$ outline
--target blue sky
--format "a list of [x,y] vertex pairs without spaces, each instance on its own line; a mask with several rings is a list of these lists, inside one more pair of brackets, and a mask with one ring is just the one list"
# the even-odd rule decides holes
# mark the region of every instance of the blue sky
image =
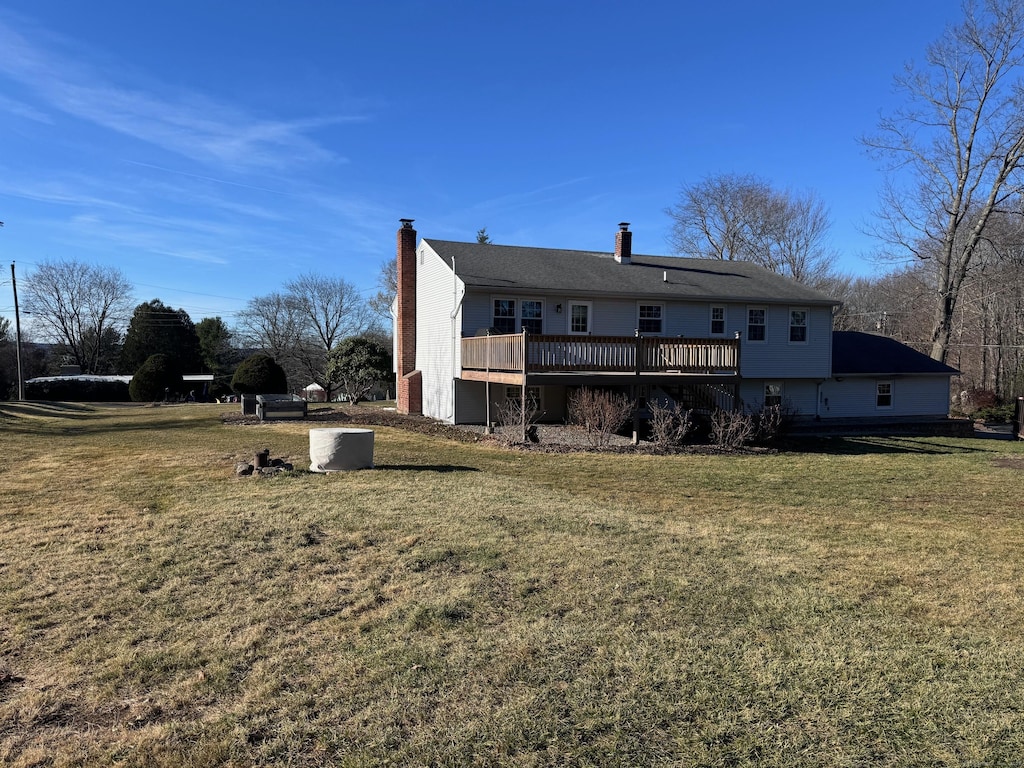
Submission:
[[845,271],[872,275],[874,241],[860,232],[875,210],[882,176],[857,139],[875,130],[880,112],[898,104],[891,78],[961,16],[959,0],[863,0],[852,2],[541,2],[258,0],[147,2],[115,0],[0,0],[0,221],[0,314],[12,316],[9,263],[16,260],[19,284],[43,259],[72,259],[118,266],[135,286],[138,302],[158,298],[199,318],[220,314],[228,323],[249,298],[277,290],[288,276],[313,271],[343,277],[371,295],[382,263],[394,254],[398,218],[414,218],[420,237],[471,241],[482,226],[497,243],[611,251],[618,221],[631,221],[635,253],[668,254],[666,207],[676,202],[680,186],[716,173],[755,173],[778,187],[817,193],[832,212],[832,241]]

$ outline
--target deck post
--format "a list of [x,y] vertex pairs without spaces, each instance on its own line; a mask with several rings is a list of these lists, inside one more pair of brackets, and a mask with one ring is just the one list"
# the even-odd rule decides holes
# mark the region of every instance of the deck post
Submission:
[[[490,415],[490,377],[491,349],[492,345],[489,339],[486,346],[485,365],[486,374],[485,387],[485,434],[491,434],[493,430]],[[491,333],[487,333],[488,338]]]
[[736,346],[735,353],[735,367],[737,379],[734,385],[734,391],[733,412],[741,410],[740,384],[738,379],[741,379],[740,357],[741,345],[741,332],[736,330],[735,335]]
[[633,422],[632,445],[639,445],[640,420],[639,403],[640,378],[642,367],[641,357],[643,344],[639,329],[635,329],[636,342],[635,349],[635,382],[632,387],[633,411]]
[[528,332],[525,325],[522,330],[522,374],[521,397],[521,439],[525,444],[527,437],[526,411],[527,381],[528,355]]

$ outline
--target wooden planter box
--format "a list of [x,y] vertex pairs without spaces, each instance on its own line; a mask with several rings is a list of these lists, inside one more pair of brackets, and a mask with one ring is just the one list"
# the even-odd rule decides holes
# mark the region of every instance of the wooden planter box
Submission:
[[256,415],[263,421],[277,419],[305,419],[307,415],[307,402],[298,396],[287,394],[256,395]]

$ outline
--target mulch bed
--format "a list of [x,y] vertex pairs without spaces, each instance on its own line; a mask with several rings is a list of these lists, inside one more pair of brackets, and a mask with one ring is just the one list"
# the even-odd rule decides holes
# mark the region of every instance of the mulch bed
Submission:
[[[649,442],[633,445],[630,438],[615,434],[608,445],[598,448],[590,444],[582,430],[568,426],[543,424],[538,427],[539,442],[512,442],[498,434],[486,435],[481,426],[444,424],[422,416],[400,414],[396,411],[368,406],[338,405],[310,410],[305,422],[341,426],[350,424],[364,426],[383,426],[437,436],[461,442],[474,443],[485,442],[515,450],[549,453],[591,452],[658,455],[669,454],[755,454],[776,453],[775,449],[752,447],[733,449],[703,444],[682,446],[664,450]],[[238,411],[223,413],[224,424],[261,426],[260,420],[254,416],[244,416]]]

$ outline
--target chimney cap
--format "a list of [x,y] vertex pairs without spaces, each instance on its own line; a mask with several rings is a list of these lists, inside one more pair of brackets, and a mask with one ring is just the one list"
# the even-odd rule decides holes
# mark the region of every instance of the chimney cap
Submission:
[[627,231],[630,224],[629,222],[622,222],[618,225],[622,231]]
[[411,228],[414,219],[410,219],[402,218],[400,221],[403,228]]

